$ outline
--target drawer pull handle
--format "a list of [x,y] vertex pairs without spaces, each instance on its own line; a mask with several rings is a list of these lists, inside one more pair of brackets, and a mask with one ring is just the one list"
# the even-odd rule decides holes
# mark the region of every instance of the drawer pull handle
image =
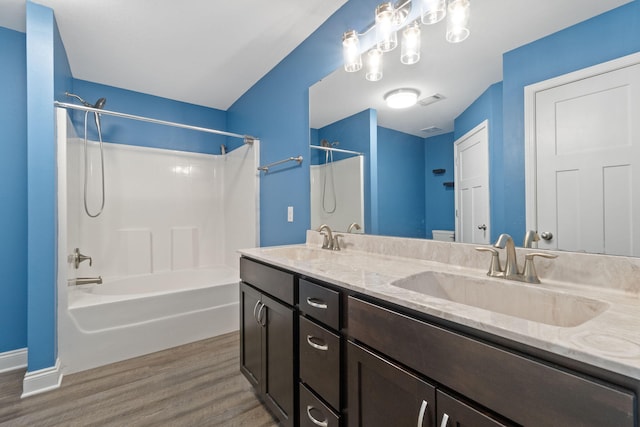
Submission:
[[324,421],[320,421],[313,417],[310,410],[315,409],[312,405],[307,405],[307,415],[310,420],[316,425],[322,427],[327,427],[328,425],[328,421],[326,418]]
[[261,303],[260,309],[258,311],[258,323],[263,327],[267,326],[266,325],[266,319],[264,323],[263,322],[263,309],[265,308],[265,304]]
[[313,335],[307,335],[307,343],[312,347],[318,350],[324,351],[328,351],[329,348],[328,345],[324,344],[325,345],[320,345],[313,342],[312,339],[316,339],[318,338],[311,336]]
[[417,427],[422,427],[424,419],[424,417],[428,404],[428,402],[424,400],[423,399],[419,413],[417,424]]
[[447,427],[448,422],[449,418],[448,414],[444,413],[440,427]]
[[[308,297],[307,297],[306,301],[309,306],[320,309],[327,309],[328,307],[326,303],[322,302],[322,300],[312,299],[314,298]],[[321,302],[316,302],[316,301],[320,301]]]

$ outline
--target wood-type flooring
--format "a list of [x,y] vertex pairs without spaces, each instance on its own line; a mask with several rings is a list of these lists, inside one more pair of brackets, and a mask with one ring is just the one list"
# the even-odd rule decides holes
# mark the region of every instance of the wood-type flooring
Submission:
[[270,427],[278,425],[260,402],[239,370],[239,336],[236,332],[85,371],[65,376],[60,389],[21,399],[24,370],[0,374],[0,426],[52,427],[57,426],[222,426]]

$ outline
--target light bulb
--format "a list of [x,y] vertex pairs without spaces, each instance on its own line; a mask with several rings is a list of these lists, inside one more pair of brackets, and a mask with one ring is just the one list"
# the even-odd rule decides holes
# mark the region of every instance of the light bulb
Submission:
[[417,21],[410,24],[404,29],[403,33],[401,51],[401,62],[408,65],[415,64],[420,60],[421,38],[421,30],[418,22]]
[[446,38],[447,42],[455,43],[462,42],[468,37],[470,32],[468,26],[470,11],[470,4],[469,0],[451,0],[448,6]]
[[382,68],[382,58],[383,54],[378,48],[373,48],[368,52],[367,57],[367,69],[365,77],[368,81],[378,81],[383,77]]
[[376,36],[378,41],[377,46],[383,52],[387,52],[393,50],[397,45],[397,34],[395,30],[395,11],[391,2],[390,2],[380,4],[376,9],[375,14],[375,20]]
[[358,72],[362,67],[362,61],[360,53],[360,46],[357,32],[354,30],[349,30],[343,34],[342,38],[343,50],[343,58],[345,71],[350,72]]
[[446,0],[422,0],[421,5],[421,15],[422,23],[427,24],[434,24],[442,20],[446,15]]

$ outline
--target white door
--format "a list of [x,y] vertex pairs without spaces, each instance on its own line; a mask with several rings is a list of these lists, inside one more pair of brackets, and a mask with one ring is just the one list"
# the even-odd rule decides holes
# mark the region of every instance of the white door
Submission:
[[488,121],[484,121],[455,142],[455,167],[456,241],[465,243],[484,244],[490,243],[489,198],[489,165],[488,142]]
[[640,256],[640,143],[640,64],[630,66],[564,84],[535,93],[536,182],[538,231],[551,239],[538,242],[541,248],[636,256]]

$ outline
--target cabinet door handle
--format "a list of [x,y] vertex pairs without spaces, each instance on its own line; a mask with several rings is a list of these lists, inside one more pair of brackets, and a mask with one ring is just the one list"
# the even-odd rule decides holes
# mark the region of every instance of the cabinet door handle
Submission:
[[263,318],[262,313],[263,315],[263,309],[265,308],[265,304],[261,303],[260,309],[258,311],[258,323],[263,327],[267,326],[266,325],[266,320],[263,324]]
[[318,338],[311,336],[313,335],[307,335],[307,343],[312,347],[318,350],[325,351],[326,351],[330,348],[326,344],[322,345],[317,344],[312,341],[313,338]]
[[[309,306],[320,309],[327,309],[328,307],[326,303],[322,302],[322,300],[315,299],[307,296],[306,301]],[[318,301],[320,302],[315,302]]]
[[260,302],[259,300],[258,300],[255,305],[253,311],[254,320],[258,323],[260,323],[258,319],[256,311]]
[[317,419],[312,416],[311,411],[314,407],[308,404],[306,409],[308,418],[316,425],[322,427],[327,427],[328,425],[328,420],[326,419],[322,421],[317,420]]
[[448,423],[449,418],[448,414],[444,413],[440,427],[446,427]]
[[429,403],[425,400],[423,400],[421,406],[419,413],[417,424],[417,427],[422,427],[424,419],[424,417],[428,404]]

